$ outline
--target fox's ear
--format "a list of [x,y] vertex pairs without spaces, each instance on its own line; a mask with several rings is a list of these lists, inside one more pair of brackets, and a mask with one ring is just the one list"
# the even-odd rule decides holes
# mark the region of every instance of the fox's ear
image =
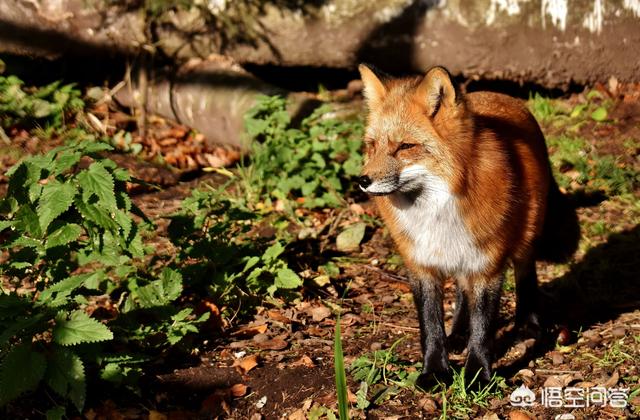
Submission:
[[454,108],[457,100],[457,94],[452,82],[449,72],[445,68],[437,66],[429,70],[419,85],[416,93],[426,106],[428,115],[433,118],[442,107]]
[[386,89],[383,83],[367,65],[360,64],[358,68],[364,87],[363,93],[369,107],[379,104],[384,98],[386,94]]

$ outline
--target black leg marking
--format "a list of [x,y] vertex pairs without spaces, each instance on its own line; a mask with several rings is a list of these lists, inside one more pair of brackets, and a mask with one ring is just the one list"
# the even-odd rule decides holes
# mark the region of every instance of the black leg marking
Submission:
[[427,384],[436,376],[448,373],[448,359],[445,344],[445,340],[442,285],[438,279],[430,278],[426,278],[415,282],[413,286],[413,293],[420,324],[421,338],[421,343],[423,355],[423,368],[419,384]]
[[539,293],[538,288],[535,261],[534,259],[524,262],[519,262],[515,264],[516,295],[516,327],[524,329],[527,332],[537,336],[540,331],[540,324],[538,312]]
[[478,379],[483,382],[489,382],[491,375],[491,367],[493,359],[493,346],[495,331],[495,321],[498,313],[503,277],[492,279],[483,288],[475,286],[473,300],[470,304],[470,335],[468,345],[469,352],[465,366],[465,374],[468,380],[472,379],[478,372],[481,368]]

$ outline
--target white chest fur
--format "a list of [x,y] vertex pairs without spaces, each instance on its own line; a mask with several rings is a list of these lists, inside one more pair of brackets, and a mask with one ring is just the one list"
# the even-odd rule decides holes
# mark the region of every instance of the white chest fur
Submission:
[[423,188],[421,194],[414,200],[410,201],[404,196],[398,193],[392,197],[397,224],[410,240],[414,259],[417,264],[437,268],[450,275],[479,273],[484,270],[488,262],[486,255],[475,245],[474,241],[461,216],[455,198],[451,193],[446,182],[440,178],[428,173],[422,166],[418,172],[415,166],[406,169],[402,172],[410,175],[411,179],[406,181],[414,184],[419,183]]

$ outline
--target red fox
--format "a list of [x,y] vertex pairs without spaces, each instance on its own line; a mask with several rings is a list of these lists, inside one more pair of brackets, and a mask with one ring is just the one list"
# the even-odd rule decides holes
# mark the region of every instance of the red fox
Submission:
[[362,175],[358,181],[361,189],[371,195],[402,257],[413,276],[412,287],[420,324],[423,359],[422,379],[449,371],[443,312],[443,283],[446,278],[455,277],[458,292],[451,337],[468,337],[465,372],[472,377],[480,371],[479,378],[486,381],[491,377],[492,347],[505,267],[510,262],[514,264],[516,283],[516,322],[539,327],[537,309],[536,246],[542,238],[548,201],[556,201],[560,192],[553,178],[543,135],[536,121],[521,101],[499,93],[480,92],[461,95],[455,87],[447,70],[442,67],[432,68],[424,77],[380,80],[369,67],[361,65],[359,69],[364,87],[364,95],[369,111],[365,137],[366,156]]

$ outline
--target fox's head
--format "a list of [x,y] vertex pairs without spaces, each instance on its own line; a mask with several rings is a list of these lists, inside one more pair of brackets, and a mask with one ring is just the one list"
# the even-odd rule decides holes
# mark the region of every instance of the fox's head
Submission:
[[366,156],[362,175],[359,179],[360,189],[374,195],[385,195],[395,193],[415,193],[428,188],[431,181],[446,182],[453,191],[463,183],[465,162],[471,149],[470,142],[471,121],[467,114],[463,99],[454,87],[448,71],[441,67],[432,68],[424,77],[381,81],[370,68],[360,64],[359,69],[364,86],[364,94],[369,111],[365,139]]

